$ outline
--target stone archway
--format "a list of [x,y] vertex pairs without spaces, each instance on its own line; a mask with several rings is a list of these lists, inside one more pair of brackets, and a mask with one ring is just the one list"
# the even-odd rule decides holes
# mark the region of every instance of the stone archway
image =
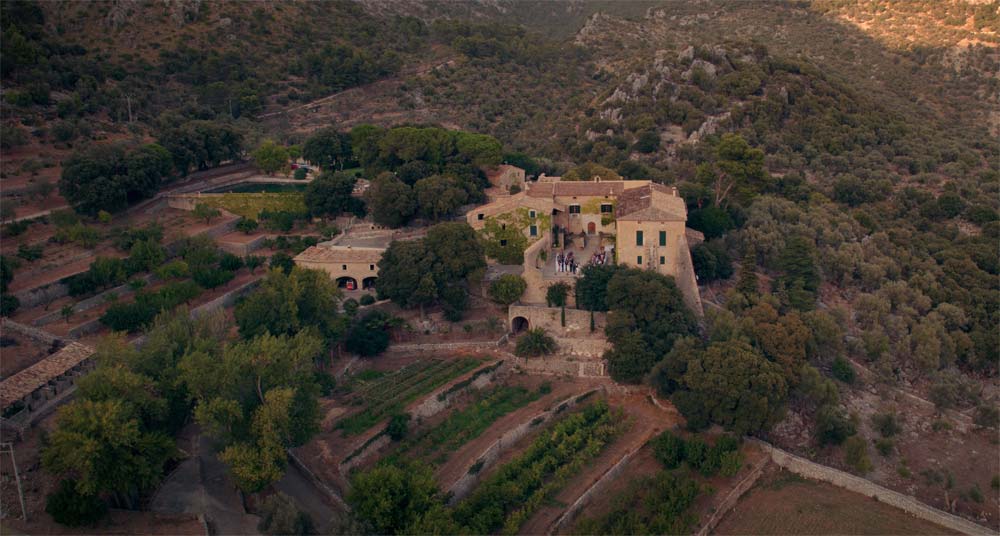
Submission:
[[587,234],[592,235],[596,233],[596,226],[595,222],[589,222],[587,225]]
[[361,289],[371,289],[375,287],[376,280],[379,278],[373,276],[371,277],[367,277],[362,280],[362,284]]
[[512,319],[511,325],[511,329],[512,333],[517,334],[528,330],[530,326],[528,319],[522,316],[517,316]]
[[343,276],[336,279],[337,287],[350,290],[355,290],[359,289],[357,280],[353,277]]

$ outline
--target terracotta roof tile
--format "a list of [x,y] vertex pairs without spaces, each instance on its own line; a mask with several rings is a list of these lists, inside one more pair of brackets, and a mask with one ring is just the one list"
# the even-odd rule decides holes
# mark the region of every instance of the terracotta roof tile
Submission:
[[0,382],[0,407],[5,409],[15,402],[31,394],[51,381],[89,358],[94,353],[94,349],[76,342],[70,342],[69,344],[53,354],[10,377]]
[[367,263],[377,263],[381,258],[385,250],[381,248],[353,247],[349,246],[312,246],[305,250],[293,259],[298,262],[339,263],[354,263],[358,262]]

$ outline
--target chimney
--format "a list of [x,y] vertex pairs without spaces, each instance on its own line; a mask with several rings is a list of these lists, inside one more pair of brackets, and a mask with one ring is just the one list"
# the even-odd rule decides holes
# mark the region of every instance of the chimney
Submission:
[[671,192],[674,197],[677,197],[678,195],[678,190],[676,186],[672,186],[674,187],[671,187]]

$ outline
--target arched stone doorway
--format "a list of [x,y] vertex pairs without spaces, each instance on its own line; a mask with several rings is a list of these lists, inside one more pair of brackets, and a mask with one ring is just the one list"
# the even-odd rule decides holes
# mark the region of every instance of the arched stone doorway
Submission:
[[518,316],[512,319],[511,329],[512,333],[517,334],[529,330],[529,322],[524,316]]
[[596,226],[595,222],[589,222],[587,225],[587,233],[591,235],[595,234],[596,232]]
[[362,280],[362,289],[370,289],[374,288],[376,283],[377,277],[367,277]]
[[351,277],[343,276],[345,277],[340,277],[336,280],[338,288],[343,288],[349,290],[358,290],[358,283],[355,278]]

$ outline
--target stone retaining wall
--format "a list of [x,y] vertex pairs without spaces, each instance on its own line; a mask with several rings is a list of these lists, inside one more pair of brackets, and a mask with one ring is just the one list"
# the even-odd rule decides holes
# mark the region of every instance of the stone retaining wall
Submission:
[[[542,425],[556,415],[576,405],[579,401],[589,399],[591,395],[600,389],[595,390],[568,398],[556,404],[551,408],[536,415],[504,433],[501,437],[481,453],[469,467],[464,475],[448,487],[447,492],[451,494],[450,504],[455,504],[469,494],[478,482],[479,476],[485,473],[499,458],[504,451],[515,444],[538,426]],[[478,465],[478,470],[473,472],[472,468]]]
[[20,308],[26,309],[35,307],[42,304],[48,303],[67,295],[69,290],[67,285],[60,280],[44,285],[29,289],[25,289],[13,294],[18,299],[20,304]]
[[51,346],[57,343],[64,343],[63,339],[43,330],[13,321],[8,318],[3,318],[0,322],[0,327],[4,330],[9,330],[31,339],[43,345]]
[[762,447],[776,464],[794,473],[809,479],[822,481],[878,500],[925,520],[962,533],[971,535],[996,534],[993,530],[952,514],[937,509],[923,503],[913,497],[883,487],[863,478],[829,467],[821,465],[777,448],[763,441],[752,440]]
[[[84,312],[102,304],[106,303],[109,296],[114,295],[120,298],[128,296],[135,292],[127,283],[100,293],[96,295],[73,304],[73,309],[74,313]],[[44,326],[48,324],[62,319],[62,315],[61,311],[54,311],[37,318],[31,323],[35,326]],[[142,279],[148,284],[152,283],[156,276],[152,274],[147,274],[142,277],[136,279]]]
[[298,457],[291,449],[286,449],[290,464],[302,472],[311,483],[345,511],[350,512],[351,509],[339,494],[320,480]]
[[636,453],[638,453],[645,445],[649,438],[648,438],[637,447],[623,456],[616,464],[609,469],[593,484],[568,508],[559,516],[546,533],[553,534],[560,531],[565,525],[573,520],[581,509],[588,504],[598,494],[603,493],[609,484],[622,473]]
[[390,352],[413,352],[443,350],[456,350],[467,349],[471,350],[480,349],[491,349],[497,347],[497,342],[493,341],[470,341],[466,342],[442,343],[415,343],[393,344],[385,351]]
[[561,375],[583,377],[608,377],[605,361],[601,360],[588,359],[580,360],[562,358],[557,356],[528,358],[516,358],[515,365],[520,369],[530,374]]
[[718,507],[715,508],[712,514],[702,527],[697,531],[696,536],[707,536],[738,502],[743,495],[756,484],[770,460],[765,459],[764,462],[753,468],[729,493]]
[[[472,389],[478,390],[484,388],[509,374],[512,368],[510,361],[506,360],[486,366],[479,368],[468,374],[470,378],[490,367],[495,367],[492,371],[480,375],[462,389],[454,389],[454,386],[464,380],[453,381],[436,390],[426,397],[423,402],[409,412],[412,419],[424,419],[433,416],[449,407],[459,395]],[[367,443],[351,454],[340,465],[338,469],[342,475],[346,476],[350,470],[389,444],[391,440],[384,430],[378,433],[378,439],[369,438]]]

